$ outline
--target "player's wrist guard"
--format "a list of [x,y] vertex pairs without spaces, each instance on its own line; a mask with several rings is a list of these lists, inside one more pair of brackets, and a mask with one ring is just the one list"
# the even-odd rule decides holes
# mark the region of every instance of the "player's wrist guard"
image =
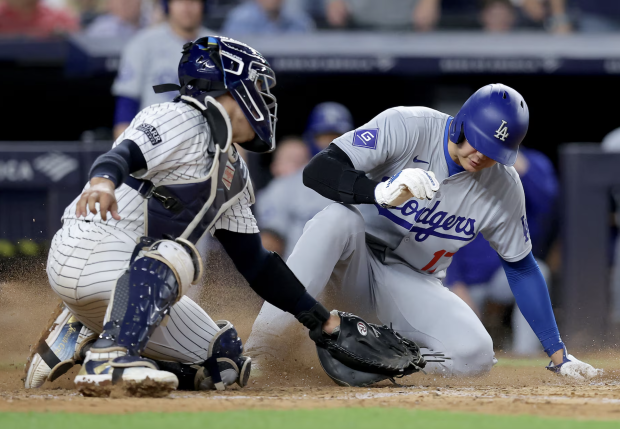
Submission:
[[325,339],[322,328],[324,323],[329,319],[330,313],[321,303],[317,302],[310,310],[303,311],[295,315],[296,319],[309,329],[309,336],[318,346],[323,346],[325,342]]

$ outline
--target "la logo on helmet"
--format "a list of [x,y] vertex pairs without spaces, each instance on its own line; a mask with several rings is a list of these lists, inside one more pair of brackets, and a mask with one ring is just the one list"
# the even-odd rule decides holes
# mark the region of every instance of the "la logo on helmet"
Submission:
[[502,123],[500,126],[496,131],[496,133],[493,137],[500,139],[501,141],[505,141],[505,139],[509,136],[507,126],[506,127],[507,122],[503,120],[502,119]]

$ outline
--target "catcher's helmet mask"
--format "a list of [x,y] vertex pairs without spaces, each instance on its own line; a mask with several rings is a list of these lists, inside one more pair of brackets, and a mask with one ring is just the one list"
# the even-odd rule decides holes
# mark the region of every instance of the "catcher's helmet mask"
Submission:
[[275,73],[265,58],[257,51],[244,43],[222,36],[209,36],[184,44],[183,55],[179,64],[179,85],[171,84],[158,85],[154,87],[156,93],[177,90],[182,94],[199,100],[207,95],[216,97],[228,92],[237,102],[256,134],[252,141],[240,144],[246,149],[257,152],[271,152],[275,147],[275,130],[277,119],[277,99],[270,91],[276,84]]

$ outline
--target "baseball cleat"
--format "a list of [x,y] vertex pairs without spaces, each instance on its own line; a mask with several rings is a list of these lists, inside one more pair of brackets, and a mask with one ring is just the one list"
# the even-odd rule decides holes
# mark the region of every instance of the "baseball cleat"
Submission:
[[149,359],[139,357],[127,356],[124,347],[111,347],[107,349],[90,349],[80,371],[74,381],[77,389],[82,395],[92,397],[108,397],[117,386],[124,396],[147,397],[164,397],[177,388],[179,383],[176,375],[169,372],[160,370],[155,362]]
[[47,328],[45,329],[37,343],[31,350],[31,354],[27,361],[24,380],[25,388],[39,388],[47,381],[53,381],[71,369],[75,364],[79,364],[84,360],[86,352],[98,336],[80,322],[79,322],[63,304],[59,304],[53,313]]

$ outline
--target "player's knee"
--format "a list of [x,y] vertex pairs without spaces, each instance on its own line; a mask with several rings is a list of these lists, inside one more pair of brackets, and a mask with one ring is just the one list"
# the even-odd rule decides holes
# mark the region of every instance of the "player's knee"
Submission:
[[335,203],[328,206],[316,216],[316,219],[321,222],[322,228],[328,229],[331,235],[335,235],[344,234],[348,235],[362,231],[365,229],[365,224],[364,219],[358,209],[353,206],[337,203]]
[[191,285],[196,283],[202,277],[203,268],[201,256],[195,246],[186,240],[178,239],[176,241],[166,240],[162,240],[154,244],[147,250],[143,253],[143,257],[159,260],[171,268],[175,275],[179,288],[178,299],[186,293]]
[[493,366],[495,361],[494,356],[492,337],[483,329],[471,331],[458,346],[454,347],[451,352],[447,353],[451,359],[452,363],[452,371],[454,376],[470,376],[481,375],[489,372]]

